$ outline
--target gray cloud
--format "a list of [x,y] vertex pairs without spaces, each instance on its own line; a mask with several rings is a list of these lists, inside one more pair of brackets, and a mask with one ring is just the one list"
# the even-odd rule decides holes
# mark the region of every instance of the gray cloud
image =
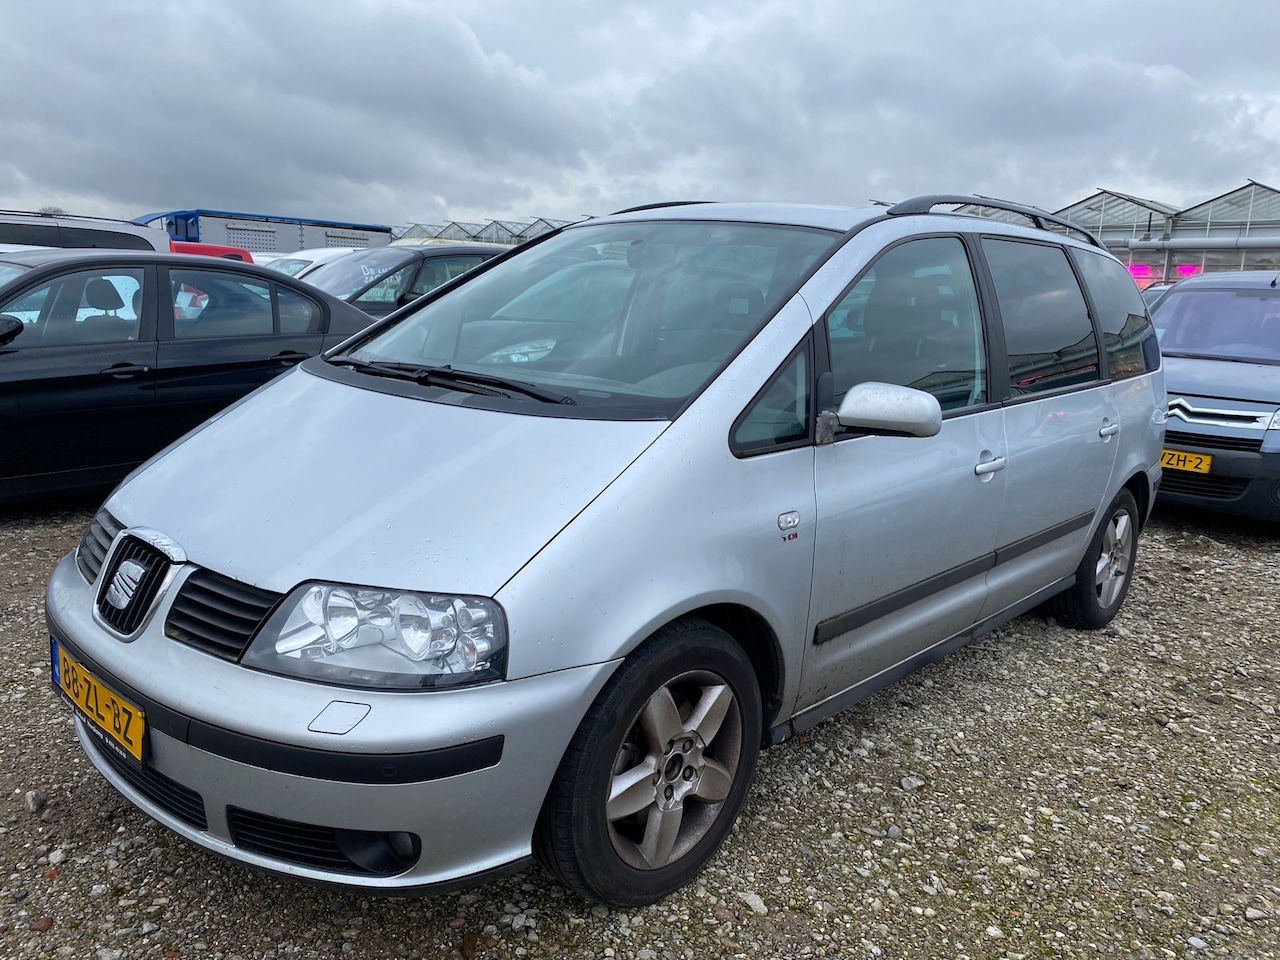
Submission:
[[604,6],[584,0],[496,0],[471,6],[406,0],[277,3],[191,0],[182,4],[68,2],[0,7],[0,59],[12,81],[0,102],[0,206],[31,207],[53,202],[77,211],[129,215],[171,207],[202,206],[388,222],[579,215],[666,198],[773,199],[854,203],[922,192],[975,191],[1058,207],[1100,186],[1191,203],[1251,178],[1280,180],[1280,76],[1272,52],[1280,11],[1257,3],[980,1],[883,4],[780,0]]

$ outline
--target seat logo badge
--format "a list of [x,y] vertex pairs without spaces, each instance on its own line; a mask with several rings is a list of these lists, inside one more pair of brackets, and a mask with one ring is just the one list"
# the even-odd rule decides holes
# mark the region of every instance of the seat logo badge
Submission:
[[140,582],[148,570],[141,564],[132,560],[127,560],[121,564],[112,581],[106,593],[106,600],[114,607],[119,610],[124,610],[132,600]]

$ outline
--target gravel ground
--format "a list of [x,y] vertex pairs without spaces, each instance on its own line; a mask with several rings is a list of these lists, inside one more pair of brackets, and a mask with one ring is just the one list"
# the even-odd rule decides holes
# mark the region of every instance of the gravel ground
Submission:
[[0,679],[0,767],[8,789],[0,800],[0,955],[114,958],[465,957],[757,958],[842,956],[923,958],[1156,957],[1280,957],[1280,656],[1276,636],[1280,534],[1204,515],[1160,512],[1143,538],[1138,575],[1121,617],[1103,633],[1077,633],[1035,616],[1023,618],[795,740],[765,753],[739,826],[700,881],[656,906],[627,912],[594,907],[567,894],[538,869],[464,893],[424,900],[370,898],[275,879],[214,857],[169,834],[118,796],[93,770],[74,739],[68,710],[50,689],[42,605],[44,580],[56,559],[74,546],[93,509],[84,502],[0,514]]

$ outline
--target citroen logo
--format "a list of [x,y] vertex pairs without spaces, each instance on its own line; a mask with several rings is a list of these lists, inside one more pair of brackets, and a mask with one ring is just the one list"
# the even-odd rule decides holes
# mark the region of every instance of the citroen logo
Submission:
[[120,566],[107,590],[105,600],[118,610],[124,610],[132,600],[140,581],[147,572],[147,568],[138,562],[131,560],[125,560]]

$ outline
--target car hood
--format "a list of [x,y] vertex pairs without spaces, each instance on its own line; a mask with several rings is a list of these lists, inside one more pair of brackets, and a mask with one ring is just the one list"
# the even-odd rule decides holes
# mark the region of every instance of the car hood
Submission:
[[1166,389],[1169,396],[1186,395],[1211,397],[1280,405],[1280,365],[1165,356],[1164,361]]
[[620,422],[503,413],[391,395],[333,382],[298,368],[221,414],[135,473],[108,499],[107,508],[122,524],[156,529],[183,547],[192,562],[244,582],[281,593],[309,579],[393,588],[492,595],[661,434],[666,421]]

